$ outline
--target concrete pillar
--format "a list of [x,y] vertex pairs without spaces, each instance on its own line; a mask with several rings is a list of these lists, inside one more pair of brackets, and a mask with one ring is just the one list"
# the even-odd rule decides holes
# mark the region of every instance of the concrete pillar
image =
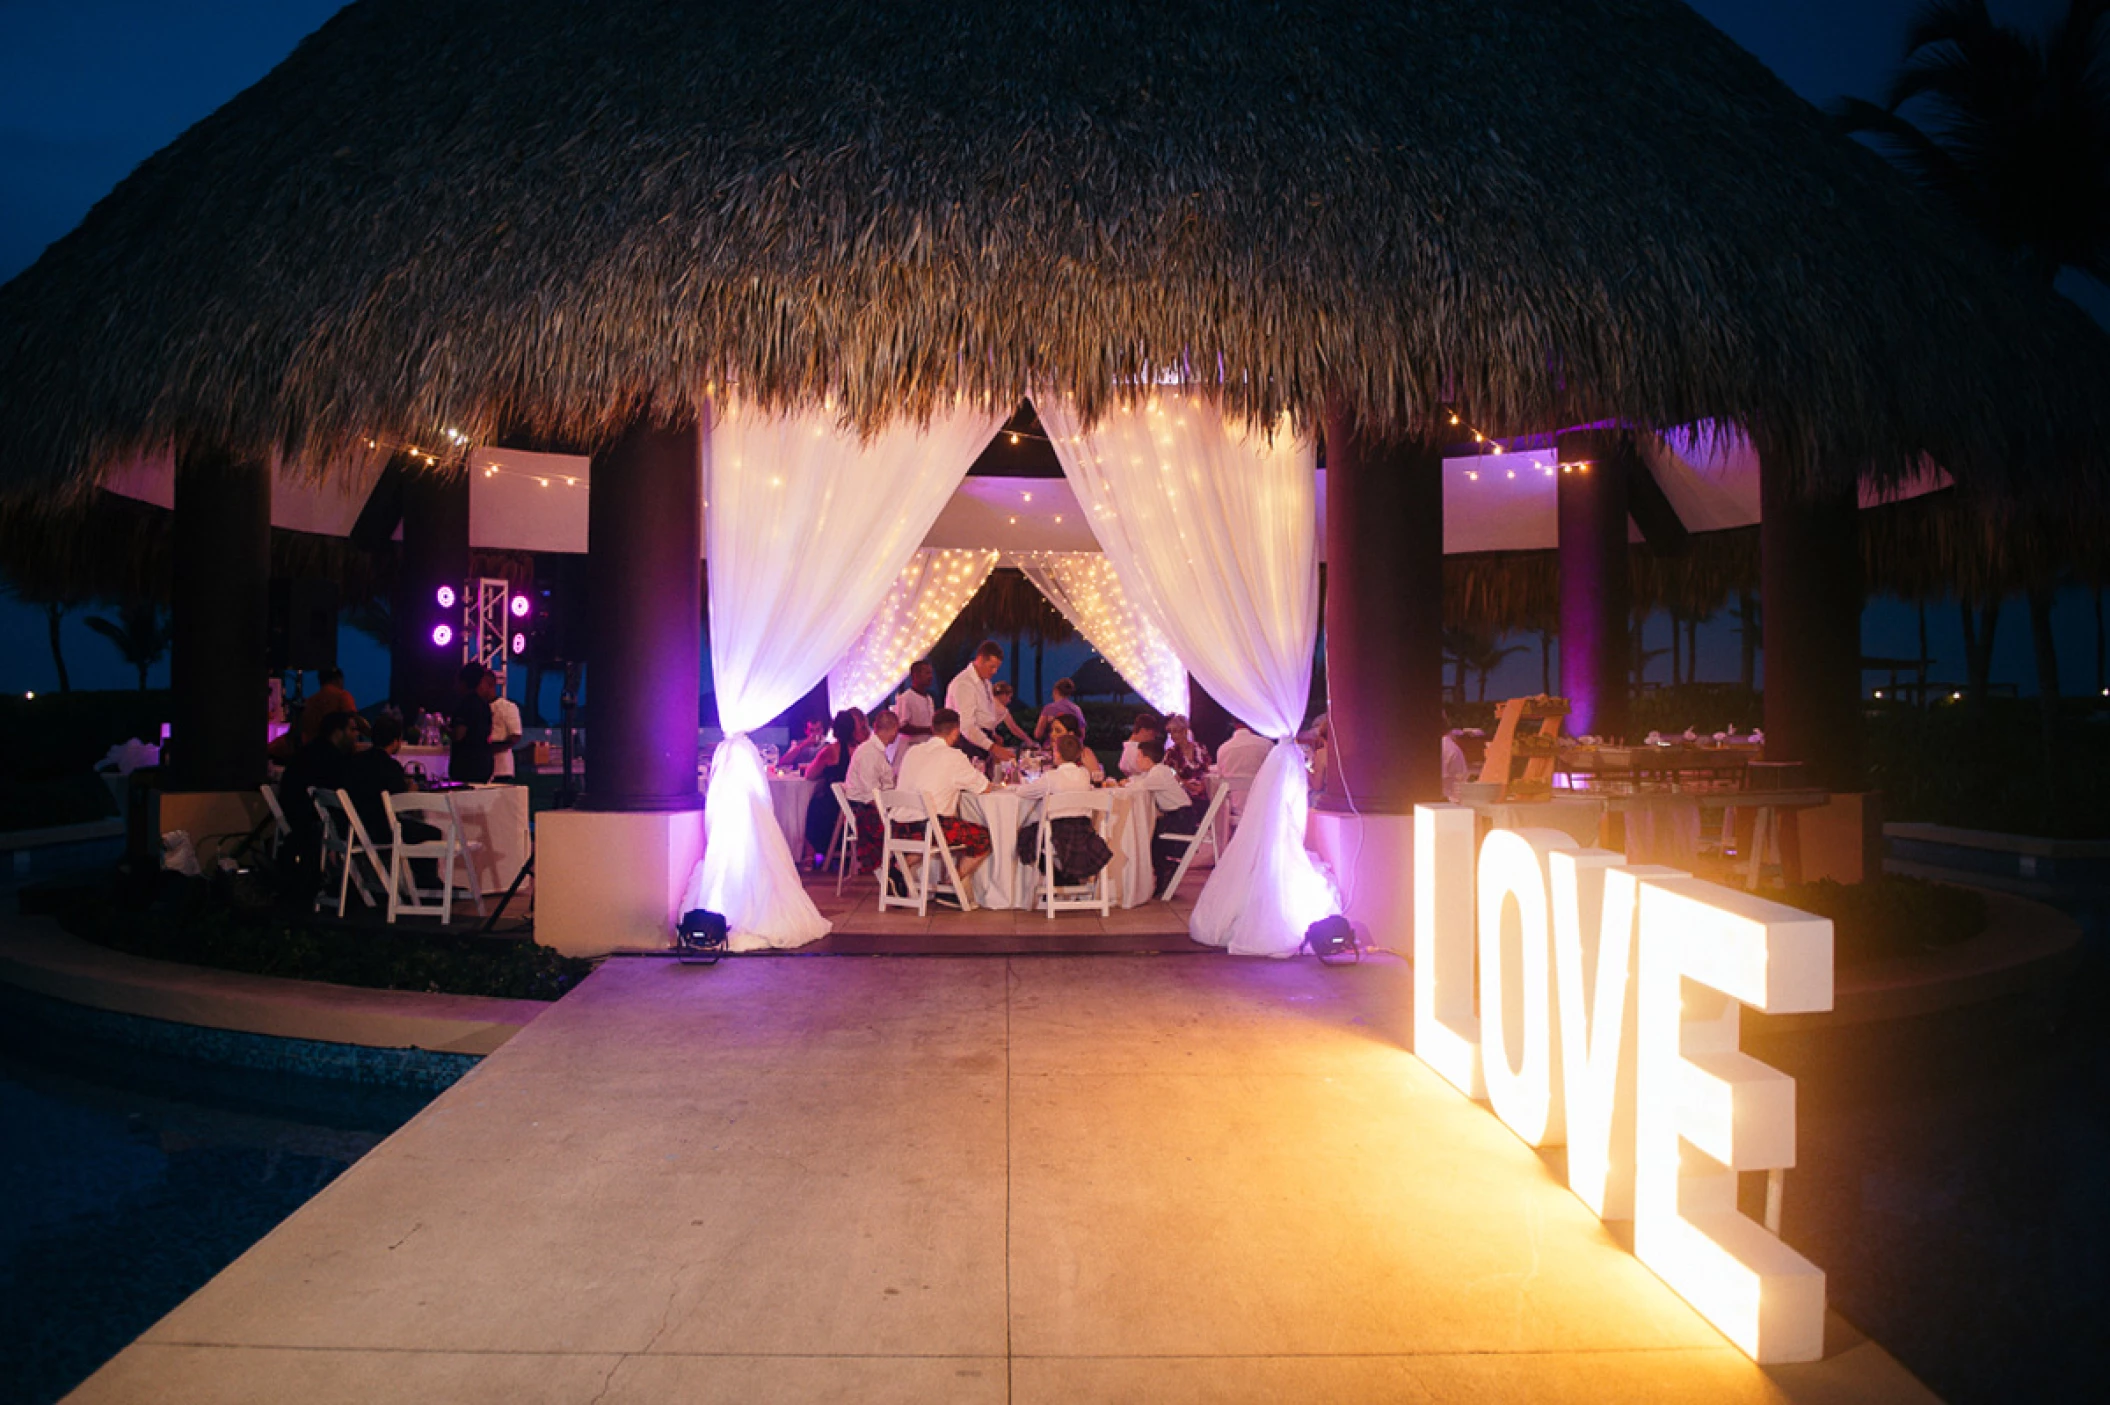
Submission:
[[265,778],[268,613],[269,609],[271,479],[268,465],[210,452],[189,451],[179,456],[175,472],[172,613],[172,790],[196,792],[252,792]]
[[588,602],[592,647],[588,678],[588,761],[583,806],[602,812],[670,812],[700,809],[696,764],[701,642],[701,461],[697,423],[676,425],[638,424],[592,459],[588,519]]
[[1801,490],[1796,464],[1785,452],[1765,452],[1761,469],[1761,581],[1763,609],[1765,751],[1769,760],[1802,762],[1806,778],[1818,786],[1848,792],[1861,786],[1860,623],[1863,601],[1857,533],[1857,496],[1853,489],[1810,495]]
[[[401,554],[394,608],[395,645],[391,657],[391,695],[407,718],[415,707],[446,710],[457,692],[462,650],[463,605],[439,606],[436,592],[444,584],[460,593],[470,572],[469,479],[464,466],[424,466],[407,462],[403,465]],[[432,631],[441,622],[450,625],[455,637],[446,647],[433,644]]]
[[1417,802],[1441,801],[1440,739],[1445,729],[1442,693],[1443,497],[1441,447],[1432,441],[1388,441],[1365,436],[1343,415],[1330,413],[1326,420],[1327,514],[1326,659],[1333,773],[1322,807],[1406,815]]
[[1557,455],[1567,468],[1557,475],[1561,693],[1572,705],[1565,727],[1569,734],[1624,738],[1629,732],[1629,475],[1648,471],[1638,460],[1630,432],[1597,430],[1560,434]]

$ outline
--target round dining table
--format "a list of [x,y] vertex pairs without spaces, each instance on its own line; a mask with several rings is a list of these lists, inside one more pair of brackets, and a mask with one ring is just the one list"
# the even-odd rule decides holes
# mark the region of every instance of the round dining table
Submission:
[[[1038,817],[1039,801],[1022,798],[1015,789],[1000,787],[979,794],[963,793],[960,798],[960,816],[989,827],[993,852],[969,881],[976,904],[993,910],[1027,907],[1034,891],[1032,875],[1020,862],[1016,843],[1020,825]],[[1113,888],[1113,906],[1135,908],[1155,897],[1151,852],[1154,813],[1150,794],[1141,790],[1111,788],[1102,792],[1113,797],[1108,843],[1115,855],[1109,867]]]

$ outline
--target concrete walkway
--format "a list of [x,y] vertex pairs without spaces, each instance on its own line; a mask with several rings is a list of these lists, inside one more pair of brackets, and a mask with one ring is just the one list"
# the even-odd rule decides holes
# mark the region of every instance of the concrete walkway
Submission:
[[1457,1096],[1404,1052],[1407,973],[1389,961],[1348,968],[1222,959],[1016,958],[747,959],[696,969],[655,960],[615,961],[522,1033],[84,1385],[73,1399],[92,1402],[665,1401],[1735,1401],[1929,1399],[1890,1358],[1837,1322],[1827,1362],[1762,1373],[1657,1282],[1489,1113]]

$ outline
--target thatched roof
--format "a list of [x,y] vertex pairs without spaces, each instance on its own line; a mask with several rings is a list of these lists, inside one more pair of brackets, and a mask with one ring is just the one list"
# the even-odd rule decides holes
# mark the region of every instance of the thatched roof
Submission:
[[1822,448],[1825,472],[1901,471],[1918,451],[1988,487],[2110,443],[2103,337],[2076,313],[2025,290],[1757,62],[1675,0],[1186,0],[1144,6],[1110,0],[797,0],[713,6],[622,0],[359,0],[269,75],[148,161],[0,295],[0,474],[75,477],[144,447],[204,442],[318,465],[365,435],[594,442],[646,405],[677,408],[730,383],[758,402],[833,403],[866,426],[962,395],[1008,404],[1039,383],[1077,394],[1089,413],[1172,367],[1217,384],[1234,408],[1315,418],[1333,395],[1378,427],[1434,428],[1449,404],[1500,433],[1615,417],[1652,427],[1717,418]]

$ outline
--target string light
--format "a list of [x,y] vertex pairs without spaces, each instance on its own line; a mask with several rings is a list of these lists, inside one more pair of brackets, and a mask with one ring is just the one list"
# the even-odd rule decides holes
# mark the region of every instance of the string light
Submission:
[[980,588],[1000,557],[994,549],[920,549],[911,557],[871,621],[829,675],[829,694],[838,707],[856,707],[870,712],[880,705],[917,659],[924,656]]
[[1152,706],[1164,712],[1184,710],[1187,690],[1185,666],[1161,631],[1128,600],[1111,562],[1101,553],[1034,552],[1015,557],[1018,566],[1101,656]]

